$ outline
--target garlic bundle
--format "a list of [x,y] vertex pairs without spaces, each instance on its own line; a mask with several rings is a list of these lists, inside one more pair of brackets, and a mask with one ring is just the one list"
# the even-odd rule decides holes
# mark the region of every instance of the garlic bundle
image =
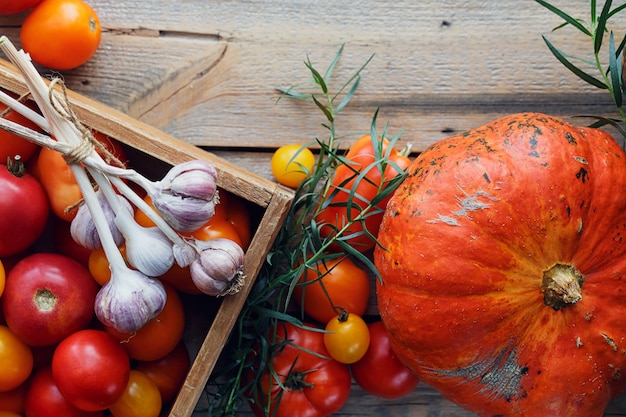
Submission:
[[[112,279],[100,289],[94,306],[98,320],[123,332],[136,331],[159,314],[165,305],[166,295],[163,284],[156,278],[166,272],[175,262],[182,267],[190,266],[195,281],[207,294],[222,295],[237,292],[243,281],[243,251],[235,242],[223,240],[200,242],[182,236],[179,232],[193,231],[207,222],[214,214],[218,201],[216,169],[209,163],[201,160],[185,162],[171,168],[161,181],[152,182],[134,170],[109,165],[94,149],[94,139],[76,118],[65,95],[57,96],[54,87],[60,80],[53,80],[50,87],[44,82],[25,52],[17,50],[4,35],[0,40],[0,47],[22,74],[28,87],[42,114],[37,113],[0,91],[0,101],[35,123],[50,136],[39,133],[4,119],[0,119],[0,127],[17,134],[32,142],[64,153],[83,195],[84,203],[72,224],[72,235],[77,242],[90,249],[102,247],[110,265]],[[156,227],[145,228],[135,222],[132,205],[143,212],[155,223]],[[128,179],[143,188],[152,200],[153,208],[125,183]],[[121,254],[119,247],[123,242],[126,246],[126,260]],[[98,191],[94,191],[91,179],[98,185]]]

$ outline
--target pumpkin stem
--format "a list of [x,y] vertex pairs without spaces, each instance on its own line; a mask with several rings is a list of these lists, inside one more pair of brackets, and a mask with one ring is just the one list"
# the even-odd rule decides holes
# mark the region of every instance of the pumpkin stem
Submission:
[[574,304],[582,299],[582,285],[584,281],[584,277],[576,267],[572,265],[556,264],[543,273],[542,291],[544,295],[544,304],[556,310],[558,310],[570,304]]

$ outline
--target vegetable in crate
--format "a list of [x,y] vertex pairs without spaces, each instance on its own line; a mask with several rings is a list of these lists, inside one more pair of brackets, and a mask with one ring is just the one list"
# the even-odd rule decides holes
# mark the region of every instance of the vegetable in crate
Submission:
[[383,279],[377,287],[379,309],[397,356],[426,382],[452,401],[482,416],[507,415],[601,417],[608,402],[626,388],[626,319],[626,306],[623,295],[626,290],[626,155],[607,132],[593,128],[572,126],[561,119],[537,113],[525,113],[503,117],[471,131],[442,140],[425,150],[408,170],[408,176],[389,202],[379,234],[380,247],[375,250],[375,263]]

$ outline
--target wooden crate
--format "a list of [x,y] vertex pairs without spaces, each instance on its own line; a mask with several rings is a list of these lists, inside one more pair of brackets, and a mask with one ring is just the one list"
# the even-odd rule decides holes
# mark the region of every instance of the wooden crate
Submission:
[[[189,143],[177,139],[111,108],[72,91],[68,91],[69,100],[79,119],[87,126],[123,143],[132,151],[131,162],[138,171],[142,171],[142,164],[145,169],[158,170],[160,165],[168,166],[194,159],[206,160],[214,165],[218,173],[218,187],[245,199],[259,214],[252,240],[244,258],[244,271],[247,282],[238,294],[218,299],[211,297],[209,302],[218,304],[214,317],[208,316],[206,320],[213,320],[207,326],[208,330],[195,354],[189,373],[169,413],[169,417],[187,417],[191,416],[232,330],[238,315],[261,268],[293,199],[293,192],[271,181],[249,172],[233,163],[224,160]],[[0,59],[0,88],[20,95],[28,91],[23,78],[9,62]]]

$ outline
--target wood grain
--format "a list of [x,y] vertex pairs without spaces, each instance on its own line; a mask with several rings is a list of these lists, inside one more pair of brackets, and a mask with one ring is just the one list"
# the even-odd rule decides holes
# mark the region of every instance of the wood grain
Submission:
[[[99,14],[104,31],[101,49],[86,65],[62,74],[70,88],[119,111],[123,129],[105,124],[98,127],[132,135],[140,133],[128,128],[127,120],[136,119],[192,145],[201,146],[238,169],[247,170],[270,182],[269,159],[274,148],[289,142],[310,143],[327,135],[322,114],[310,104],[280,99],[275,87],[299,86],[308,92],[311,79],[303,63],[307,58],[322,72],[343,44],[345,49],[330,86],[336,89],[373,54],[373,59],[365,69],[356,95],[337,120],[338,133],[346,136],[341,143],[346,148],[354,138],[348,134],[369,130],[374,112],[379,108],[378,129],[388,122],[391,134],[403,131],[402,143],[411,143],[415,152],[452,133],[471,129],[504,114],[522,111],[538,111],[566,117],[584,114],[614,115],[614,107],[606,91],[585,85],[554,59],[542,39],[542,34],[571,55],[590,58],[591,41],[569,27],[551,33],[561,20],[530,0],[397,0],[391,3],[373,0],[334,1],[276,0],[269,1],[195,0],[148,2],[137,0],[87,0]],[[424,384],[406,398],[392,401],[375,399],[354,385],[349,403],[336,415],[351,416],[469,417],[473,415],[448,402]],[[0,17],[0,31],[19,45],[19,26],[25,14]],[[588,18],[589,1],[556,0],[552,2],[576,17]],[[625,396],[612,402],[604,416],[626,416]],[[81,115],[98,124],[97,105],[81,109]],[[145,147],[176,157],[177,149],[160,149],[148,141]],[[271,204],[270,192],[254,197],[258,203]],[[617,37],[623,36],[626,24],[623,18],[615,28]],[[201,416],[205,403],[202,398],[194,415]],[[187,398],[186,409],[191,409],[194,398]],[[235,189],[240,186],[233,178],[229,184]]]

